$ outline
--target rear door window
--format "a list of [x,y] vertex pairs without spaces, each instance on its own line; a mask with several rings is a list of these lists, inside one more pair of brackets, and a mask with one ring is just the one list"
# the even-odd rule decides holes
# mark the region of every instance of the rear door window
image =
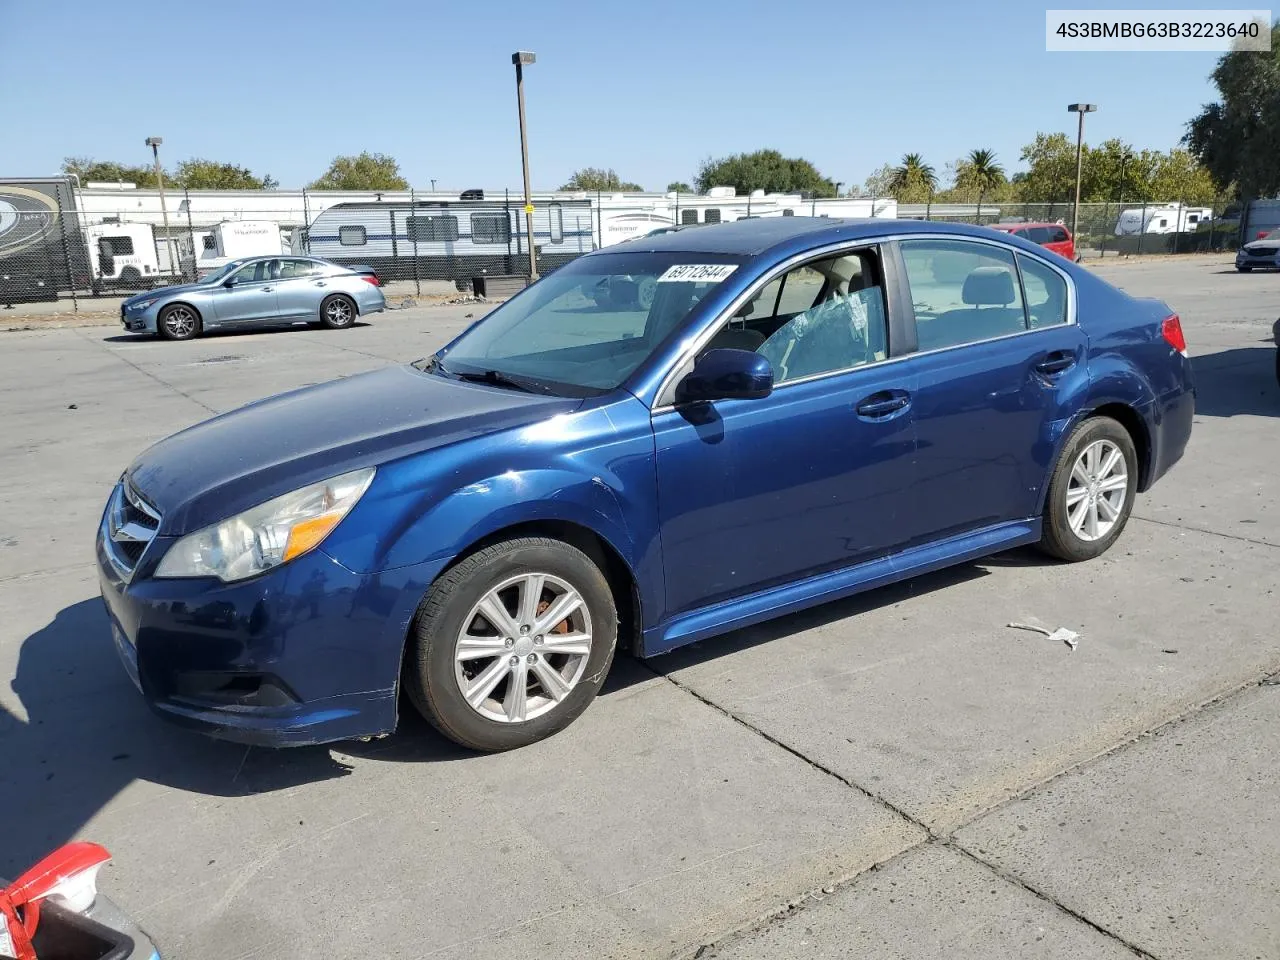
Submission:
[[1027,325],[1020,283],[1012,250],[1001,247],[958,240],[905,240],[900,245],[914,308],[919,349],[925,351],[984,341],[1026,331]]
[[1046,227],[1033,227],[1028,229],[1026,236],[1031,242],[1042,245],[1050,241],[1051,233],[1050,228]]

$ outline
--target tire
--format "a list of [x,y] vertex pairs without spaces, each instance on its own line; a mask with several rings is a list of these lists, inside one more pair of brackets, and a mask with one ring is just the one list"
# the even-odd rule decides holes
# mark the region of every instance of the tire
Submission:
[[[1125,427],[1111,417],[1099,416],[1084,421],[1075,428],[1058,458],[1050,483],[1043,520],[1043,535],[1038,547],[1051,556],[1070,562],[1089,560],[1101,555],[1118,539],[1132,512],[1139,476],[1137,455],[1133,440]],[[1114,486],[1122,468],[1124,478],[1123,495]],[[1096,475],[1102,485],[1092,485],[1080,479]],[[1107,470],[1112,451],[1118,452],[1121,462],[1116,462]]]
[[1251,272],[1252,268],[1251,266],[1243,265],[1238,265],[1236,268],[1238,272],[1245,273]]
[[330,329],[344,329],[353,325],[357,315],[357,309],[355,303],[349,297],[339,294],[327,296],[320,305],[319,319],[323,326]]
[[[599,566],[578,549],[560,541],[543,538],[520,538],[499,543],[472,554],[447,571],[432,587],[417,612],[405,658],[404,679],[409,697],[421,714],[445,736],[466,747],[488,753],[532,744],[562,730],[583,712],[599,692],[612,660],[617,638],[617,612],[610,587]],[[545,578],[533,609],[556,616],[552,606],[566,600],[565,588],[575,591],[582,604],[562,621],[540,624],[520,615],[530,579],[540,575]],[[508,629],[497,629],[480,607],[496,599],[503,607]],[[469,659],[456,659],[465,630],[473,653]],[[542,676],[555,683],[552,672],[561,679],[558,699],[549,695]],[[545,653],[557,635],[570,653]],[[517,678],[522,679],[525,699],[512,695]],[[473,685],[472,703],[464,694],[463,684]]]
[[170,305],[161,310],[157,319],[157,332],[164,339],[178,341],[193,339],[201,334],[202,328],[202,321],[198,311],[186,304],[179,303]]
[[1277,382],[1280,383],[1280,347],[1278,347],[1275,360]]

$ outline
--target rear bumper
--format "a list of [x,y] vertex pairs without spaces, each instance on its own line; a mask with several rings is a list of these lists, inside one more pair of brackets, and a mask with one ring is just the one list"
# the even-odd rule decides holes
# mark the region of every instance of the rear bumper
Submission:
[[1151,433],[1151,454],[1148,473],[1142,488],[1147,489],[1162,477],[1183,455],[1191,435],[1195,406],[1195,392],[1193,387],[1168,392],[1153,403],[1142,413]]

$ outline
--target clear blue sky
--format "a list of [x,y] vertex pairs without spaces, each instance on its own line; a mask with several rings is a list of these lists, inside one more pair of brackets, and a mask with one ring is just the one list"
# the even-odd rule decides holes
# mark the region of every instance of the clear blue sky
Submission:
[[[1087,140],[1122,137],[1140,148],[1169,148],[1214,89],[1206,79],[1218,55],[1173,53],[1073,54],[1044,52],[1044,6],[1022,0],[761,4],[712,0],[462,2],[430,0],[221,0],[215,3],[0,0],[0,176],[53,175],[68,154],[135,163],[149,160],[144,137],[161,134],[166,165],[194,156],[233,162],[297,188],[322,173],[334,155],[368,150],[393,154],[412,185],[447,189],[520,185],[512,51],[535,50],[539,61],[525,72],[534,188],[554,188],[580,166],[610,167],[651,190],[692,177],[701,159],[768,146],[811,159],[826,176],[852,184],[908,151],[920,152],[937,170],[974,147],[992,148],[1009,173],[1017,168],[1019,149],[1038,131],[1075,131],[1066,103],[1083,100],[1101,105],[1087,120]],[[1190,6],[1195,4],[1113,2],[1110,7]]]

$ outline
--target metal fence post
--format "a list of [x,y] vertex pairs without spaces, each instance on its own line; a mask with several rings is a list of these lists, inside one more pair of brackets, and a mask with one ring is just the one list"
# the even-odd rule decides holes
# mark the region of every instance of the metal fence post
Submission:
[[1185,200],[1178,202],[1178,208],[1174,218],[1174,232],[1172,250],[1175,254],[1179,252],[1179,238],[1183,227],[1186,223],[1187,211]]
[[1140,256],[1143,252],[1147,222],[1147,217],[1146,213],[1148,201],[1144,200],[1140,219],[1139,232],[1139,238],[1137,252]]
[[197,253],[194,238],[194,231],[189,190],[184,186],[184,203],[188,225],[188,231],[191,254],[191,268],[190,277],[186,279],[190,282],[195,282],[198,278],[198,268]]
[[66,267],[69,287],[73,302],[73,312],[78,312],[78,303],[76,278],[73,270],[70,247],[67,236],[65,213],[62,206],[61,196],[58,196],[58,222],[62,243],[64,262]]
[[303,252],[310,254],[310,242],[309,231],[310,227],[309,204],[309,200],[307,190],[303,187],[302,194],[302,198],[304,210],[304,220],[302,237],[303,239]]
[[604,245],[603,241],[602,218],[602,205],[601,192],[598,188],[597,192],[596,215],[597,222],[598,248],[602,248]]
[[413,269],[416,295],[421,297],[421,290],[419,274],[418,237],[417,227],[411,229],[413,216],[416,211],[416,191],[411,187],[411,197],[410,216],[405,220],[412,244],[413,256]]

